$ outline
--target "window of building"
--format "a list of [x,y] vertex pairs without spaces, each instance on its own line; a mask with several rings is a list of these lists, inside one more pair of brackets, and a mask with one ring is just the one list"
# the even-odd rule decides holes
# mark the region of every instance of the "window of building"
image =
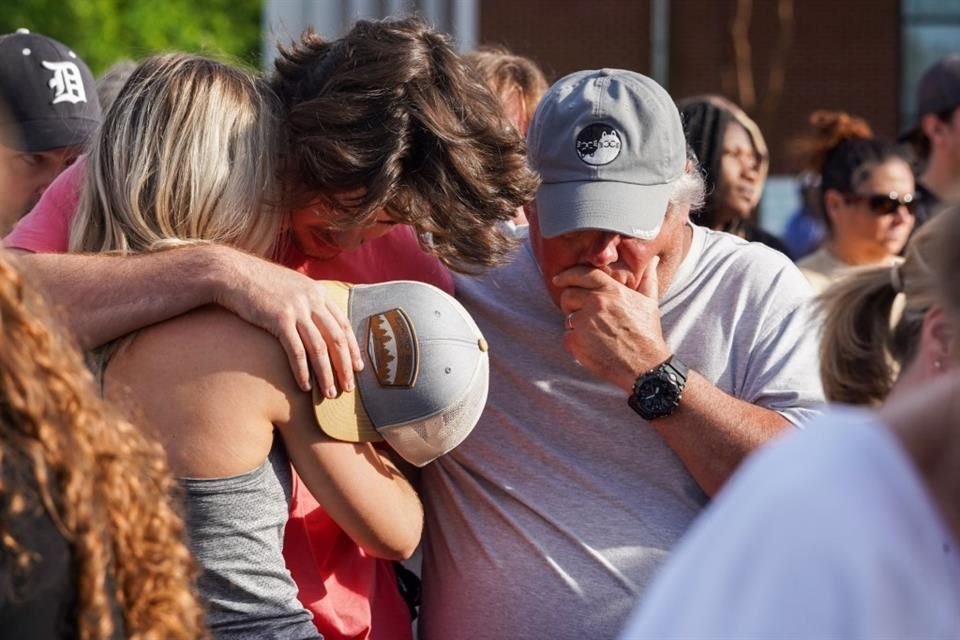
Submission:
[[902,23],[900,122],[903,128],[914,122],[916,117],[915,93],[918,82],[925,69],[939,58],[954,52],[960,53],[960,3],[956,0],[902,0],[901,9]]

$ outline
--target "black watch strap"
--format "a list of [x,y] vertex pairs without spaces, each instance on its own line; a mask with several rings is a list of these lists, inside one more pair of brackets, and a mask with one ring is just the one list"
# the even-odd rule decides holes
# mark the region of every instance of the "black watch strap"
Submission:
[[681,386],[685,384],[687,379],[689,368],[674,355],[672,355],[669,359],[662,364],[661,367],[671,369],[681,381]]
[[[651,420],[672,414],[679,404],[689,371],[687,366],[675,356],[671,356],[668,360],[650,370],[639,375],[635,383],[631,394],[628,398],[628,405],[642,417],[647,420]],[[643,387],[652,380],[659,379],[673,388],[667,395],[643,396]]]

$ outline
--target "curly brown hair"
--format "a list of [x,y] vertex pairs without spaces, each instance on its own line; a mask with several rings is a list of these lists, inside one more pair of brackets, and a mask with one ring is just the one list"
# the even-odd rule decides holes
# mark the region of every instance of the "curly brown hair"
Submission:
[[15,577],[24,574],[37,559],[17,522],[30,512],[43,511],[69,544],[76,602],[74,621],[78,638],[89,640],[112,637],[115,632],[114,603],[120,612],[125,637],[143,639],[151,638],[192,639],[205,636],[201,608],[194,587],[196,567],[184,540],[184,524],[173,497],[177,489],[161,447],[111,411],[96,393],[93,380],[72,342],[50,322],[45,306],[12,265],[7,254],[0,249],[0,470],[0,575],[5,575],[4,588],[30,588]]
[[463,271],[501,263],[515,243],[497,224],[511,219],[517,209],[531,200],[539,181],[526,162],[525,143],[516,131],[502,126],[501,105],[477,73],[456,53],[448,37],[435,31],[419,18],[359,22],[342,38],[329,42],[310,30],[289,48],[281,46],[271,83],[283,105],[286,135],[285,181],[293,192],[292,208],[323,195],[366,187],[366,194],[342,209],[333,227],[345,228],[361,224],[380,209],[387,209],[396,220],[416,227],[426,248],[452,268]]
[[840,111],[818,110],[811,113],[809,117],[809,122],[813,131],[812,137],[806,141],[809,157],[808,164],[810,169],[821,174],[828,157],[832,152],[846,142],[860,140],[868,140],[874,137],[873,129],[865,119]]

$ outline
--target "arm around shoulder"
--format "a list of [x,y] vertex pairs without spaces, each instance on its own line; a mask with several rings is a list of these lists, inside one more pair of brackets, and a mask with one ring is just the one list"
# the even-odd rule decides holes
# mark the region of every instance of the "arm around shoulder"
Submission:
[[225,252],[241,254],[216,245],[202,245],[133,256],[119,256],[76,254],[23,253],[17,258],[24,270],[62,311],[63,320],[84,348],[93,348],[136,330],[171,318],[214,301],[218,285],[229,257]]

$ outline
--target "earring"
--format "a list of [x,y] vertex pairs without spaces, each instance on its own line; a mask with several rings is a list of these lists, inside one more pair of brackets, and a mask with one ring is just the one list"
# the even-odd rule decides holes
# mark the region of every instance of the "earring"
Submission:
[[935,359],[933,365],[934,363],[934,368],[938,371],[942,369],[942,361],[939,359]]

